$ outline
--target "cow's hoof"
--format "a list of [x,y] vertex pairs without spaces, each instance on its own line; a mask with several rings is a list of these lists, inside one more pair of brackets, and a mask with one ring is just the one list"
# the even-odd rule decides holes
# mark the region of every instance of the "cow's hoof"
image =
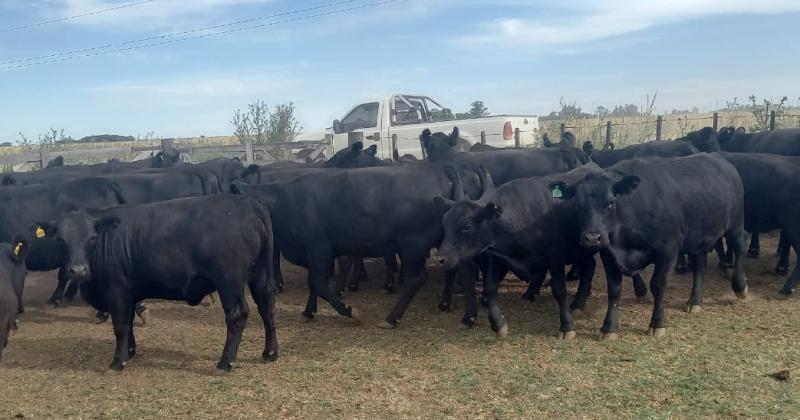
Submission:
[[16,318],[13,322],[12,327],[12,331],[15,331],[19,329],[19,320],[17,319]]
[[396,327],[396,323],[393,323],[386,320],[384,320],[378,324],[378,328],[384,329],[387,330],[395,329]]
[[648,332],[650,336],[657,337],[664,337],[666,334],[666,328],[662,327],[658,328],[649,328]]
[[359,291],[359,285],[355,284],[351,284],[353,285],[348,285],[348,291],[352,292],[356,292]]
[[136,348],[134,347],[128,349],[128,354],[129,358],[133,358],[136,354]]
[[642,304],[646,302],[646,296],[644,295],[642,296],[637,296],[636,298],[638,303]]
[[741,300],[743,300],[747,298],[749,293],[749,286],[747,286],[740,292],[735,292],[736,297]]
[[508,334],[508,325],[506,322],[502,327],[495,332],[497,338],[505,338]]
[[140,312],[136,312],[138,316],[142,322],[143,325],[146,325],[150,323],[150,312],[148,308],[146,308]]
[[601,332],[601,336],[600,337],[601,341],[614,341],[618,339],[618,333],[610,332]]
[[52,305],[54,309],[59,307],[60,303],[60,301],[48,301],[48,303]]
[[783,266],[779,266],[775,268],[775,271],[776,275],[780,276],[784,276],[788,275],[789,271],[788,267]]
[[469,329],[475,326],[476,322],[476,318],[474,317],[466,317],[461,320],[461,321],[460,325],[462,329]]
[[796,291],[796,289],[783,287],[779,292],[780,294],[785,296],[789,296],[793,295]]
[[687,304],[687,308],[686,309],[687,313],[692,314],[697,314],[701,312],[702,311],[702,307],[701,305]]
[[314,316],[313,314],[306,311],[305,310],[302,314],[303,320],[307,322],[313,321],[314,320]]
[[108,368],[102,373],[106,376],[118,376],[122,373],[122,369],[118,370],[112,368]]
[[573,340],[576,336],[576,331],[572,331],[564,332],[560,332],[559,336],[560,340],[565,341]]
[[109,317],[109,314],[107,314],[100,312],[95,312],[93,318],[93,323],[96,324],[101,324],[107,321]]
[[354,319],[355,320],[360,320],[361,318],[361,314],[359,309],[355,307],[351,307],[350,310],[350,318]]
[[579,307],[575,307],[577,308],[572,308],[572,313],[573,317],[580,316],[584,314],[584,312],[583,308]]
[[278,352],[276,351],[271,351],[267,352],[264,352],[262,355],[263,360],[266,362],[273,362],[277,360],[278,358]]
[[438,305],[438,309],[442,312],[449,312],[450,310],[450,302],[442,301],[440,301]]
[[233,369],[235,365],[235,363],[231,362],[227,363],[221,362],[216,366],[218,370],[223,372],[230,373]]
[[124,368],[126,364],[126,362],[112,362],[112,363],[109,367],[105,372],[106,375],[119,375],[122,371]]

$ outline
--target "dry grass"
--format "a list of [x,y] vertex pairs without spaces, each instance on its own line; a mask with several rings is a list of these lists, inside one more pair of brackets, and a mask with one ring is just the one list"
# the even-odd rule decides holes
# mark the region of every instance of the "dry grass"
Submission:
[[714,270],[707,279],[704,312],[693,316],[682,312],[691,285],[689,276],[673,277],[668,293],[668,336],[660,340],[644,336],[651,307],[635,303],[628,282],[622,308],[621,338],[615,342],[597,342],[606,299],[602,273],[598,273],[588,313],[576,319],[577,339],[569,343],[555,340],[558,324],[556,306],[547,292],[533,305],[520,302],[521,285],[510,281],[501,298],[512,331],[505,340],[494,339],[482,310],[479,326],[471,330],[459,329],[461,301],[453,313],[441,314],[435,308],[443,274],[436,269],[399,327],[390,332],[375,327],[396,300],[376,290],[383,270],[379,263],[368,266],[372,279],[363,290],[346,298],[361,309],[366,319],[361,323],[334,315],[326,304],[315,322],[301,322],[300,312],[305,301],[304,271],[287,266],[287,292],[279,298],[278,321],[281,358],[274,364],[260,362],[264,334],[258,317],[253,310],[245,333],[236,370],[228,376],[213,371],[225,338],[222,309],[215,306],[190,307],[169,302],[149,302],[154,321],[136,331],[140,350],[121,376],[103,376],[113,350],[112,326],[90,324],[90,309],[80,304],[55,309],[42,304],[55,284],[52,273],[31,275],[25,297],[29,307],[7,349],[0,373],[0,419],[20,415],[30,418],[246,418],[267,417],[294,418],[556,418],[571,417],[598,418],[797,417],[800,412],[800,378],[782,382],[767,376],[771,373],[800,368],[800,298],[779,299],[776,292],[784,281],[770,274],[774,261],[775,237],[762,242],[765,258],[746,261],[753,296],[743,303],[735,299],[726,280]]

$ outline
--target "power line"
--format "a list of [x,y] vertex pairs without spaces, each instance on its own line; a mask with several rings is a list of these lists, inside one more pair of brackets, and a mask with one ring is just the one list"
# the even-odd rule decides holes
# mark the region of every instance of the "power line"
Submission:
[[[377,7],[391,3],[397,2],[402,0],[387,0],[378,2],[325,12],[274,22],[267,23],[211,33],[198,35],[190,37],[168,40],[160,42],[140,45],[110,50],[98,51],[81,55],[77,55],[49,60],[3,67],[0,67],[0,71],[7,71],[17,69],[72,60],[77,59],[97,56],[157,46],[222,35],[260,28],[301,21],[332,15],[336,15],[358,10]],[[351,2],[356,0],[349,0],[346,2]]]
[[221,24],[171,33],[132,40],[79,49],[65,51],[61,52],[15,60],[0,62],[0,66],[5,66],[13,64],[41,60],[64,56],[77,54],[134,44],[191,34],[226,27],[235,26],[247,23],[313,11],[337,6],[355,2],[360,0],[341,0],[336,2],[285,12]]
[[96,15],[121,9],[128,8],[156,1],[158,0],[144,0],[141,1],[130,3],[108,8],[71,16],[54,19],[31,24],[5,28],[0,29],[0,34],[16,31],[24,30],[51,24],[88,16]]

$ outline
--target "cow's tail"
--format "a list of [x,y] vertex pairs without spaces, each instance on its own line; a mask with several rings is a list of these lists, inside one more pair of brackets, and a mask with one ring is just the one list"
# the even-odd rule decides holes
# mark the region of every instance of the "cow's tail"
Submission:
[[118,183],[114,181],[110,181],[110,187],[116,198],[119,205],[123,205],[127,203],[124,197],[122,189]]
[[270,213],[266,207],[254,199],[251,199],[254,210],[263,228],[262,248],[260,257],[263,262],[263,266],[266,271],[267,279],[267,291],[272,295],[279,293],[281,286],[275,272],[276,264],[274,233],[273,231]]

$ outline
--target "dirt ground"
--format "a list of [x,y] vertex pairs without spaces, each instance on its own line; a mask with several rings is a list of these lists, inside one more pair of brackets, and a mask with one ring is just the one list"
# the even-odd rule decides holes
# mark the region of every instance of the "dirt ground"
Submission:
[[[268,417],[291,418],[509,418],[580,417],[587,418],[800,417],[800,297],[781,299],[777,293],[784,280],[772,274],[776,242],[773,236],[762,241],[762,258],[745,262],[752,296],[739,302],[730,290],[730,282],[714,268],[707,278],[703,312],[689,316],[683,310],[690,291],[690,276],[673,276],[668,291],[668,336],[657,339],[645,336],[652,305],[636,303],[629,281],[625,283],[620,339],[613,342],[597,341],[607,298],[600,264],[588,310],[576,320],[577,338],[569,342],[557,341],[558,313],[548,290],[532,305],[520,300],[523,285],[509,280],[500,299],[511,329],[507,339],[495,339],[483,309],[477,327],[468,330],[458,327],[464,300],[456,297],[452,313],[440,313],[436,308],[444,273],[432,267],[429,281],[395,331],[377,329],[397,298],[381,293],[382,262],[368,265],[371,280],[345,300],[361,309],[363,322],[337,317],[326,303],[316,321],[304,322],[300,316],[306,297],[304,270],[286,265],[287,290],[278,300],[279,361],[267,364],[260,361],[264,332],[253,303],[236,368],[230,375],[214,371],[225,339],[223,312],[217,304],[196,306],[158,301],[149,302],[152,323],[136,329],[138,353],[120,376],[104,375],[115,347],[110,323],[93,325],[90,308],[79,302],[55,308],[43,304],[56,283],[54,273],[31,273],[25,295],[28,310],[21,318],[20,330],[12,336],[0,367],[0,418],[251,418]],[[769,375],[783,371],[788,378],[778,380]],[[716,257],[709,255],[709,267],[716,267]]]

